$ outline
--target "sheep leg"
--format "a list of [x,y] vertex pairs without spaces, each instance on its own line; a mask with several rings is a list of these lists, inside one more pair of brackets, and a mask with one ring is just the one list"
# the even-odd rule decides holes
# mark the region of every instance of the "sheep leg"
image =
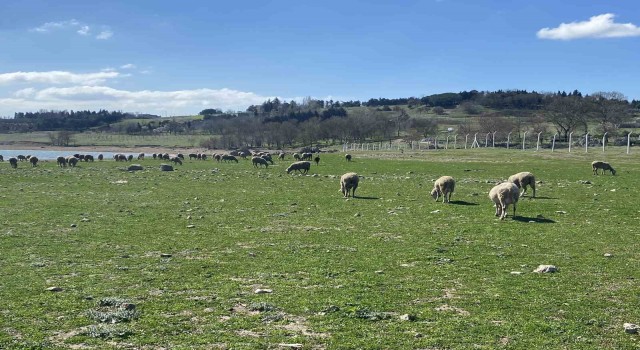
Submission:
[[533,191],[532,198],[534,198],[536,194],[536,192],[535,183],[532,183],[531,186]]

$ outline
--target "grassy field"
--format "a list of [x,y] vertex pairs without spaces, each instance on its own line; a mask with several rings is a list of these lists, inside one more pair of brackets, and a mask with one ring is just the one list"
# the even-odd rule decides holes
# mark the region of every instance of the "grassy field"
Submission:
[[[312,165],[310,176],[286,175],[288,161],[257,170],[247,160],[229,164],[188,160],[174,172],[159,172],[159,161],[143,160],[144,171],[127,172],[115,161],[83,163],[78,167],[61,169],[50,161],[33,168],[22,162],[16,170],[0,162],[0,275],[0,348],[276,349],[281,348],[328,349],[638,349],[640,337],[623,332],[624,322],[640,323],[638,269],[640,262],[637,197],[640,154],[627,156],[619,149],[615,156],[480,149],[413,153],[353,153],[355,161],[347,163],[341,154],[323,155],[319,166]],[[520,171],[532,171],[538,179],[537,198],[521,198],[515,218],[499,221],[486,194],[494,183]],[[451,204],[435,203],[429,195],[434,179],[451,174],[458,182]],[[363,175],[355,199],[341,199],[338,177],[349,170]],[[619,174],[592,176],[590,162],[596,158],[610,161]],[[555,264],[560,271],[553,274],[532,273],[539,264]]]

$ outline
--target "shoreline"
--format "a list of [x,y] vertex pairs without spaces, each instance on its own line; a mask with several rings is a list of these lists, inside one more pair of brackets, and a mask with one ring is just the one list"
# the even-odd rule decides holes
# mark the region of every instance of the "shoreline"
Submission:
[[103,152],[128,153],[143,153],[147,154],[158,153],[197,153],[226,152],[223,150],[211,150],[199,148],[164,147],[144,146],[129,147],[121,146],[101,146],[89,145],[67,146],[59,146],[43,145],[42,143],[24,142],[16,142],[14,143],[6,143],[0,144],[0,149],[9,150],[25,150],[56,151],[74,153],[81,151],[96,153]]

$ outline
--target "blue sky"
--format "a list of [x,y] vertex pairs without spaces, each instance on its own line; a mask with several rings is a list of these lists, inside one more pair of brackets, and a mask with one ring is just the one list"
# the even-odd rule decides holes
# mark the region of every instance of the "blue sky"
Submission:
[[640,99],[640,5],[632,1],[494,1],[490,0],[340,1],[255,1],[69,0],[2,0],[0,6],[0,116],[12,116],[14,112],[44,109],[104,109],[157,114],[164,116],[194,114],[205,108],[241,110],[275,96],[287,100],[307,97],[341,100],[406,97],[467,90],[523,89],[540,91],[579,90],[584,93],[619,91],[630,99]]

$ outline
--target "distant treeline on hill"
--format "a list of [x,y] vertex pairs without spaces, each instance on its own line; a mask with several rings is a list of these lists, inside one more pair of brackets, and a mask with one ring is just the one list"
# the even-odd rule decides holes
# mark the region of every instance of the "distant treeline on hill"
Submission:
[[[96,127],[104,126],[121,121],[125,119],[143,119],[160,118],[160,116],[145,114],[135,114],[118,111],[112,111],[102,110],[96,111],[54,111],[43,110],[36,112],[19,112],[14,114],[14,119],[7,119],[3,120],[4,128],[0,128],[0,131],[25,131],[25,127],[28,131],[56,131],[60,130],[73,131],[82,131]],[[5,130],[12,128],[18,130]]]
[[[259,105],[252,105],[246,111],[256,116],[268,116],[273,120],[281,121],[288,120],[308,120],[308,111],[316,111],[320,109],[330,109],[356,107],[377,107],[400,106],[417,107],[421,106],[445,108],[449,109],[467,103],[498,110],[513,110],[520,109],[529,111],[542,109],[556,98],[571,97],[582,99],[587,97],[577,90],[569,93],[562,91],[551,93],[540,93],[535,91],[519,90],[512,90],[482,91],[473,90],[456,93],[447,93],[435,94],[418,98],[414,97],[400,98],[372,98],[367,101],[324,101],[307,98],[301,104],[294,101],[287,102],[277,99],[270,99]],[[640,108],[640,101],[633,100],[630,104],[632,108]],[[325,117],[321,115],[313,115],[320,117]]]
[[585,120],[596,118],[604,130],[610,130],[609,124],[616,130],[630,121],[628,117],[640,110],[640,101],[629,101],[619,92],[603,92],[585,95],[578,91],[545,93],[523,90],[482,91],[472,90],[455,93],[449,92],[420,97],[392,98],[372,98],[367,101],[340,101],[305,98],[301,101],[284,101],[277,98],[269,99],[261,104],[249,106],[245,112],[224,111],[213,108],[204,109],[199,114],[203,116],[202,120],[191,118],[180,120],[165,118],[148,122],[126,122],[127,119],[160,119],[155,115],[145,115],[114,111],[45,111],[15,113],[14,119],[0,119],[0,132],[57,131],[81,132],[92,129],[107,132],[134,134],[152,134],[193,132],[210,133],[220,133],[230,128],[247,129],[238,126],[249,123],[262,125],[261,130],[284,125],[298,127],[307,122],[335,124],[344,119],[358,120],[362,118],[375,121],[373,129],[385,129],[384,135],[389,135],[387,123],[395,124],[396,137],[405,124],[411,125],[425,135],[433,128],[421,124],[437,123],[436,118],[411,121],[411,110],[442,116],[447,114],[444,110],[458,107],[463,114],[484,118],[514,116],[540,119],[538,124],[545,122],[553,124],[557,131],[565,134],[588,124]]

